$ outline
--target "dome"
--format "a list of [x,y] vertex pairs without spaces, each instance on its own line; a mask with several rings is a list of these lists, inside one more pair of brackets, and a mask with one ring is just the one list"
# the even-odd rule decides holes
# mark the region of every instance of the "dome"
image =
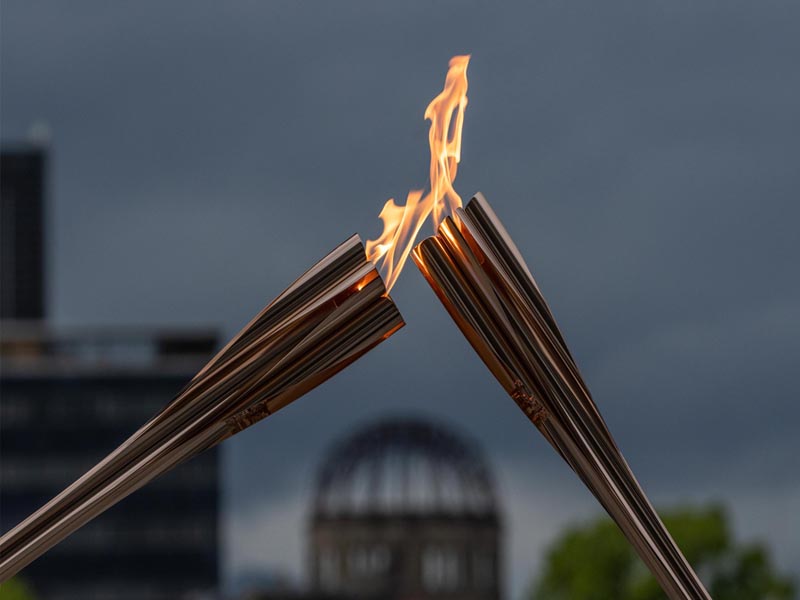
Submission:
[[442,426],[426,420],[403,418],[382,421],[360,430],[334,447],[321,467],[318,475],[315,504],[315,518],[351,516],[432,516],[491,516],[497,513],[493,481],[480,449],[472,442]]

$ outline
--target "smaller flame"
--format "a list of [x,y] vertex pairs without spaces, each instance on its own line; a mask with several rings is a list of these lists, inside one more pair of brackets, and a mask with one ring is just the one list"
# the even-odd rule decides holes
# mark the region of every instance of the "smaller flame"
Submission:
[[382,273],[388,294],[396,281],[413,247],[418,233],[428,216],[432,214],[435,231],[447,214],[462,206],[462,201],[453,186],[461,156],[461,143],[464,114],[468,102],[466,94],[468,86],[467,71],[470,55],[454,56],[450,61],[444,89],[427,107],[423,117],[431,122],[429,131],[430,161],[430,189],[426,194],[424,189],[409,191],[405,205],[397,205],[392,198],[386,202],[379,216],[385,228],[379,238],[367,241],[365,245],[367,258],[378,266]]

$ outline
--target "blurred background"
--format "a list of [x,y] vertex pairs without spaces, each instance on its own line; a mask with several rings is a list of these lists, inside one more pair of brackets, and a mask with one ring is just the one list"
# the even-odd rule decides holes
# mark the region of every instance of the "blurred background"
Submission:
[[[483,190],[528,260],[596,399],[631,466],[717,598],[792,598],[800,567],[800,540],[796,371],[800,354],[800,203],[800,6],[785,2],[406,2],[66,3],[5,1],[1,18],[2,342],[0,524],[5,532],[116,446],[173,396],[210,355],[292,280],[352,233],[377,238],[383,202],[426,184],[429,155],[423,109],[442,87],[449,57],[471,52],[462,159],[455,185],[464,198]],[[392,294],[408,325],[393,338],[297,403],[133,495],[0,588],[0,597],[56,599],[257,598],[659,598],[657,591],[591,496],[501,390],[445,313],[414,266],[409,265]],[[380,512],[359,492],[361,477],[393,480],[392,510]],[[333,487],[345,494],[341,511],[325,511]]]

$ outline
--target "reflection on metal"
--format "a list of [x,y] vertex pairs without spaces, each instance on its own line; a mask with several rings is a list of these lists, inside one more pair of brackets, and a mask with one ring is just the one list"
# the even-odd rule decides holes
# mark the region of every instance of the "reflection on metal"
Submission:
[[252,320],[189,383],[177,397],[111,454],[33,515],[0,538],[0,581],[5,581],[44,552],[114,504],[168,470],[272,414],[337,373],[404,325],[401,317],[390,298],[386,297],[384,285],[373,265],[367,261],[361,241],[354,235],[314,266]]
[[414,260],[451,316],[490,370],[523,411],[588,487],[619,526],[671,599],[708,599],[709,595],[659,519],[615,443],[590,395],[551,312],[520,253],[483,196],[479,193],[462,209],[442,223],[436,236],[423,241],[414,250]]
[[479,448],[442,426],[418,419],[401,418],[383,421],[357,432],[332,449],[319,471],[311,530],[311,575],[315,592],[351,598],[459,598],[463,600],[493,600],[500,597],[499,513],[492,476]]

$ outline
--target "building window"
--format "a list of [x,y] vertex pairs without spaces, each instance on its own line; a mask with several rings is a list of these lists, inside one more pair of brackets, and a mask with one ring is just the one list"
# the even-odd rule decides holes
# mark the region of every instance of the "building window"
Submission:
[[425,589],[432,592],[441,591],[451,591],[459,588],[461,580],[461,567],[458,553],[454,548],[443,546],[430,546],[424,550],[422,557],[422,578]]
[[340,565],[339,554],[337,550],[332,548],[325,548],[320,551],[318,559],[318,575],[321,589],[327,591],[335,591],[339,589],[340,583]]
[[388,546],[384,544],[372,546],[370,551],[369,564],[372,573],[383,574],[389,570],[391,562],[391,552]]
[[493,553],[483,550],[476,550],[472,555],[472,561],[473,583],[474,587],[479,590],[487,590],[493,588],[495,581],[495,562]]
[[389,548],[383,544],[368,545],[360,544],[351,548],[348,554],[348,572],[357,578],[371,577],[382,574],[388,570],[391,558]]
[[4,392],[4,396],[0,405],[0,420],[4,429],[12,427],[20,427],[26,425],[33,419],[34,411],[34,406],[32,401],[26,397],[9,394]]

